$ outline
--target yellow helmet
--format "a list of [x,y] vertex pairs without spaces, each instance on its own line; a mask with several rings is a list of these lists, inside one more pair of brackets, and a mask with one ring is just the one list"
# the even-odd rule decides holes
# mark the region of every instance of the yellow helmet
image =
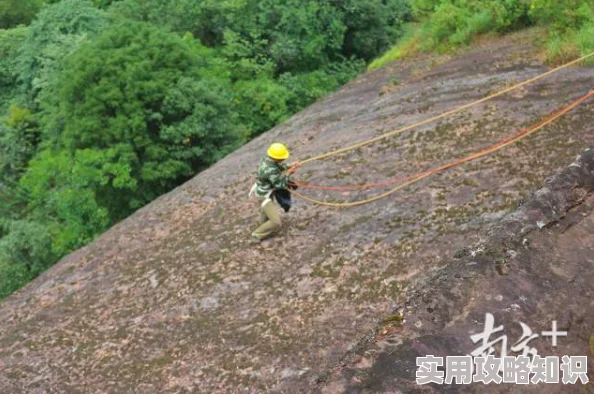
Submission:
[[269,148],[267,152],[268,156],[273,159],[278,160],[283,160],[288,159],[290,155],[289,151],[286,146],[280,143],[273,143]]

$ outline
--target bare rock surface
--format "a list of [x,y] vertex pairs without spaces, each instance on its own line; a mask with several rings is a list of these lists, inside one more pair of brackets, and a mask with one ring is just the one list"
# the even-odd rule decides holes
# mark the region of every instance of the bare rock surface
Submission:
[[[533,285],[544,296],[548,286],[589,286],[577,273],[578,262],[566,269],[559,265],[555,274],[566,279],[554,284],[528,282],[523,276],[498,277],[487,257],[468,267],[451,260],[455,253],[499,236],[488,230],[516,208],[520,200],[556,202],[555,209],[528,218],[530,228],[505,226],[513,236],[545,224],[532,241],[545,251],[591,231],[592,221],[584,219],[561,234],[547,224],[559,220],[575,202],[588,199],[588,188],[575,186],[576,195],[552,200],[529,195],[542,186],[548,176],[568,166],[594,142],[594,103],[588,102],[534,136],[493,155],[434,176],[384,200],[357,208],[336,210],[298,202],[285,218],[283,235],[254,248],[247,243],[258,212],[254,202],[247,198],[256,165],[269,142],[282,141],[290,145],[295,159],[304,158],[371,137],[437,114],[547,70],[521,35],[468,51],[452,59],[430,57],[401,63],[367,74],[262,136],[112,228],[92,244],[72,254],[0,305],[0,393],[175,393],[360,392],[366,382],[379,389],[409,383],[410,371],[397,372],[392,362],[414,362],[412,345],[384,356],[375,348],[377,323],[402,306],[440,275],[460,273],[482,276],[491,301],[479,297],[476,283],[457,278],[446,283],[457,295],[448,300],[433,295],[437,320],[418,312],[417,319],[407,318],[400,341],[428,337],[447,327],[460,342],[444,342],[444,348],[463,350],[471,318],[460,318],[489,305],[495,313],[500,304],[518,304],[535,325],[559,310],[561,298],[545,297],[541,316],[537,298],[528,296]],[[302,181],[336,185],[377,181],[419,173],[501,140],[588,92],[594,80],[594,68],[570,68],[526,88],[432,125],[408,132],[349,154],[304,166],[297,175]],[[361,370],[386,371],[369,380],[348,373],[351,357],[367,352],[371,355],[357,364]],[[376,191],[338,194],[304,191],[314,197],[348,201],[373,195]],[[528,264],[509,267],[541,275],[532,250],[513,249]],[[549,257],[543,261],[552,271],[557,261]],[[369,332],[373,342],[360,342]],[[526,295],[525,304],[516,298]],[[584,327],[591,323],[585,315]]]
[[[488,239],[473,248],[481,252],[453,260],[410,293],[410,297],[400,308],[404,320],[385,320],[355,349],[347,354],[326,378],[321,393],[441,393],[474,392],[537,393],[583,393],[592,388],[592,382],[588,385],[543,384],[526,386],[510,385],[435,385],[420,386],[416,384],[416,358],[431,355],[442,357],[468,355],[481,345],[472,342],[470,336],[484,331],[485,313],[494,314],[496,326],[504,325],[505,332],[493,335],[492,340],[504,333],[508,336],[508,355],[514,355],[510,348],[524,335],[520,322],[527,324],[539,337],[528,344],[542,356],[589,356],[588,375],[592,379],[594,366],[594,213],[594,148],[586,152],[568,168],[546,182],[545,186],[532,196],[526,204],[491,228]],[[552,321],[557,321],[559,330],[567,332],[567,337],[559,338],[557,347],[552,346],[551,338],[541,336],[542,332],[552,331]],[[509,267],[506,275],[501,275],[495,264],[502,261]]]

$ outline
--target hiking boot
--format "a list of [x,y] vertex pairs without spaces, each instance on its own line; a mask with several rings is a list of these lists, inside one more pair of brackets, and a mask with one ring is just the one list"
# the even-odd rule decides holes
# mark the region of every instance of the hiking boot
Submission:
[[262,241],[262,240],[254,236],[252,236],[249,242],[250,245],[259,245]]

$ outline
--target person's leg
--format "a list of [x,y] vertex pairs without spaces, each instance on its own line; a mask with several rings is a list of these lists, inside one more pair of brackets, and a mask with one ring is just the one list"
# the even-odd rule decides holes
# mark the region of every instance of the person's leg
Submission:
[[258,227],[253,233],[252,236],[261,240],[265,239],[271,236],[279,230],[281,226],[281,217],[276,204],[269,200],[265,205],[261,207],[262,216],[266,216],[267,221]]
[[262,208],[261,205],[262,202],[259,202],[258,207],[259,207],[259,211],[258,226],[260,226],[265,223],[269,220],[268,217]]

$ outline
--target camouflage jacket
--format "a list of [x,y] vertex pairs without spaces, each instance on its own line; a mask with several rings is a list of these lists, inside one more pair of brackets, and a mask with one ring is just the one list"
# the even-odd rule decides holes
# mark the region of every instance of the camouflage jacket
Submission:
[[282,173],[288,169],[287,165],[277,162],[266,156],[261,162],[258,168],[256,180],[256,187],[255,191],[258,197],[264,197],[277,189],[286,189],[291,176]]

